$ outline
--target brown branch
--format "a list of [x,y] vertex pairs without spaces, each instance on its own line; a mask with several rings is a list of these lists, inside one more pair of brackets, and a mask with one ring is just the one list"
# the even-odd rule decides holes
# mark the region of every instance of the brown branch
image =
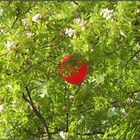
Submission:
[[135,54],[131,56],[127,61],[125,65],[126,69],[124,70],[126,71],[128,63],[136,56],[140,53],[140,50],[138,50],[138,51],[134,53]]
[[51,134],[50,134],[48,126],[44,118],[41,114],[36,108],[37,107],[35,107],[30,94],[31,93],[28,87],[29,86],[24,87],[26,88],[26,90],[28,98],[26,97],[24,93],[23,92],[22,98],[31,105],[31,106],[33,110],[33,111],[37,117],[38,117],[44,128],[44,130],[49,140],[51,139]]
[[110,52],[106,53],[107,57],[109,55],[116,54],[117,55],[116,51],[117,51],[122,48],[121,47],[120,45],[118,48]]
[[27,9],[23,14],[24,15],[30,11],[36,4],[36,1],[32,6]]
[[23,92],[22,97],[26,102],[30,104],[30,102],[27,98]]
[[16,18],[13,23],[11,27],[11,30],[13,28],[16,23],[18,19],[20,14],[20,10],[18,6],[16,9]]
[[73,2],[77,5],[79,6],[79,3],[77,1],[73,0],[71,1]]
[[135,95],[133,94],[136,93],[140,92],[140,89],[136,90],[132,91],[126,93],[129,94],[131,98]]
[[129,94],[133,94],[139,92],[140,92],[140,89],[136,90],[130,92],[126,92]]

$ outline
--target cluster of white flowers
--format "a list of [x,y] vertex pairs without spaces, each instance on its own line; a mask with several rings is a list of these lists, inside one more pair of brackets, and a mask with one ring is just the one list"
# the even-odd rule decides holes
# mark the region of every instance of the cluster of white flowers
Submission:
[[64,139],[65,140],[67,136],[67,132],[60,131],[60,133],[59,133],[63,140]]
[[74,21],[74,23],[79,24],[81,20],[80,18],[75,18]]
[[132,103],[133,101],[133,99],[129,98],[127,98],[126,101],[128,103]]
[[3,105],[0,105],[0,112],[2,112],[4,108]]
[[6,47],[9,51],[13,45],[14,47],[14,42],[10,41],[7,41],[6,43]]
[[[42,19],[42,15],[39,13],[37,14],[36,15],[32,17],[32,21],[37,23]],[[22,22],[25,27],[27,27],[29,24],[30,20],[27,18],[23,19],[22,18]]]
[[101,9],[100,14],[101,15],[105,18],[107,19],[105,20],[108,20],[112,18],[114,10],[105,9]]
[[74,23],[79,25],[84,32],[86,25],[87,22],[83,20],[82,20],[79,18],[75,18],[74,21]]
[[136,99],[139,95],[139,93],[137,92],[135,93],[134,94],[134,95]]
[[27,26],[29,23],[29,19],[27,17],[26,19],[22,19],[22,22],[24,26]]
[[70,95],[69,98],[70,101],[74,101],[75,97],[72,95]]
[[28,38],[30,38],[34,36],[34,33],[30,32],[28,32],[27,35]]
[[71,37],[75,34],[75,30],[71,28],[66,28],[65,33],[67,35],[70,37]]
[[36,15],[32,17],[32,21],[34,22],[38,22],[42,19],[42,15],[40,13],[36,14]]

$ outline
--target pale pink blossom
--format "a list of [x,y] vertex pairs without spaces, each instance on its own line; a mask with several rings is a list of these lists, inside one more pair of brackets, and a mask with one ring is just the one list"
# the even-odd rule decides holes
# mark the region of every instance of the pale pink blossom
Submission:
[[38,22],[42,19],[42,15],[40,13],[36,14],[36,15],[32,17],[32,21],[34,22]]
[[67,28],[65,31],[65,34],[69,36],[70,37],[71,37],[75,34],[75,30],[71,28]]
[[70,101],[72,101],[76,98],[72,95],[70,95],[69,98]]
[[114,10],[105,9],[101,9],[100,14],[101,15],[107,20],[111,19],[113,15]]
[[29,19],[27,17],[26,19],[22,19],[22,22],[24,26],[28,26],[29,23]]

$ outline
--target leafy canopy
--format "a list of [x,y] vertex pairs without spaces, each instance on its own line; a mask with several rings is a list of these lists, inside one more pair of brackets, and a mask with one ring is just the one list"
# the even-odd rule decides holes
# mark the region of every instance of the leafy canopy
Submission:
[[[9,1],[0,3],[0,80],[0,138],[18,138],[22,139],[29,138],[41,138],[46,137],[51,138],[60,138],[59,132],[61,132],[61,137],[70,138],[77,138],[118,139],[136,139],[140,138],[140,77],[140,2],[78,2],[71,1],[61,2],[34,2]],[[68,54],[77,54],[88,61],[89,67],[87,77],[83,83],[79,86],[70,85],[64,82],[59,75],[58,65],[63,57]]]

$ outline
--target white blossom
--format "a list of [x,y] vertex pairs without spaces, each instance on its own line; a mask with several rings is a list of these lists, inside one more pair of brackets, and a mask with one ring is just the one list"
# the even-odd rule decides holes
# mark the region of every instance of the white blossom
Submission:
[[69,36],[70,37],[71,37],[75,34],[75,30],[71,28],[67,28],[65,31],[65,34]]
[[120,34],[125,37],[126,37],[126,36],[123,31],[120,31]]
[[4,105],[0,105],[0,112],[2,112],[4,107],[2,106]]
[[135,95],[134,96],[137,98],[139,95],[139,93],[137,92],[133,94]]
[[138,61],[138,57],[134,56],[136,57],[133,57],[134,62],[135,61]]
[[79,24],[81,20],[80,18],[75,18],[74,21],[74,23]]
[[111,112],[113,112],[117,111],[116,110],[115,106],[114,108],[113,106],[111,110],[113,111]]
[[0,32],[4,35],[6,35],[6,31],[3,29],[1,29]]
[[84,32],[86,25],[87,22],[83,20],[82,20],[79,18],[75,18],[74,21],[74,23],[79,25]]
[[27,26],[29,23],[29,19],[27,17],[26,19],[22,19],[22,22],[24,26]]
[[70,95],[69,98],[70,101],[72,101],[76,98],[72,95]]
[[63,140],[64,139],[65,140],[67,135],[67,132],[60,131],[60,133],[59,133]]
[[127,103],[132,103],[133,101],[133,99],[129,98],[126,99]]
[[34,22],[38,22],[42,19],[42,15],[40,13],[36,14],[36,15],[32,17],[32,21]]
[[14,42],[10,41],[7,41],[6,44],[6,48],[9,50],[13,45],[14,47]]
[[29,38],[34,36],[34,33],[30,32],[28,32],[27,35],[28,39]]
[[107,19],[105,20],[108,20],[112,18],[114,10],[113,12],[113,10],[105,9],[101,9],[100,14],[101,15],[105,18]]

